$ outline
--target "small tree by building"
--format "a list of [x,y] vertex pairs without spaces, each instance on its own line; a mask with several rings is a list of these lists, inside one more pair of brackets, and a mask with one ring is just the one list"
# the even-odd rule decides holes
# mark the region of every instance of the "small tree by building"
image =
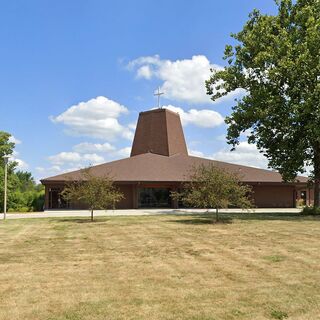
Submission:
[[81,178],[77,181],[71,181],[67,183],[64,189],[61,194],[64,200],[68,202],[78,202],[86,204],[89,208],[91,212],[91,221],[93,221],[93,216],[94,210],[104,209],[115,208],[116,203],[120,201],[124,197],[123,195],[114,184],[113,180],[109,176],[99,177],[95,176],[90,172],[90,168],[82,170],[81,174]]
[[189,181],[183,184],[181,191],[172,193],[173,199],[179,200],[186,205],[198,208],[203,208],[208,210],[212,208],[216,208],[216,214],[215,218],[217,222],[219,218],[219,209],[226,208],[231,206],[238,207],[245,209],[252,207],[252,202],[250,198],[252,192],[251,187],[242,183],[236,174],[230,173],[213,165],[206,166],[202,165],[194,167],[190,174]]

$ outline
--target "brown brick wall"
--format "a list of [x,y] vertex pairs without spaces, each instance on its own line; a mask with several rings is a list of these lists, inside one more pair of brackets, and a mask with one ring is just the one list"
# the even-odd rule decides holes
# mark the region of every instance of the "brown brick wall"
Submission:
[[275,207],[282,208],[290,208],[295,207],[295,192],[294,194],[295,186],[272,186],[253,186],[253,190],[254,194],[253,195],[255,206],[262,208],[271,208]]
[[140,113],[131,152],[131,156],[147,153],[152,153],[167,156],[179,153],[183,154],[187,154],[187,149],[181,124],[180,118],[178,114],[166,109],[159,109]]

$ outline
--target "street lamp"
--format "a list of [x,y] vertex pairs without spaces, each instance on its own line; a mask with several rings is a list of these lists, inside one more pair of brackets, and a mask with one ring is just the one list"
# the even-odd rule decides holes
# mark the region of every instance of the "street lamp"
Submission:
[[3,219],[6,219],[7,207],[7,177],[8,165],[8,161],[10,157],[8,155],[4,155],[6,156],[3,156],[5,166],[4,183],[4,214]]

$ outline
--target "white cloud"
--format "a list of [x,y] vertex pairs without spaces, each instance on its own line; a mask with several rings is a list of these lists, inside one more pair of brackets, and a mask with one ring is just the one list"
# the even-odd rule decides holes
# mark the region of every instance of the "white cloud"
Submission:
[[43,176],[50,176],[62,173],[76,170],[93,165],[97,165],[109,161],[122,158],[129,156],[131,151],[131,147],[126,147],[118,149],[111,145],[107,143],[103,144],[98,144],[83,142],[73,147],[73,151],[67,152],[61,152],[52,156],[48,157],[48,161],[52,164],[48,167],[36,167],[36,171]]
[[136,124],[137,126],[136,122],[134,123],[130,123],[128,126],[130,129],[135,131],[136,129]]
[[219,151],[213,154],[212,158],[216,160],[244,165],[260,168],[266,169],[268,166],[268,160],[263,154],[259,152],[255,145],[249,143],[244,141],[237,146],[235,151],[231,151],[226,148]]
[[149,65],[145,65],[141,67],[137,70],[137,77],[140,78],[151,79],[153,74],[153,72],[150,67]]
[[98,97],[85,102],[81,102],[68,108],[65,112],[55,117],[51,117],[51,120],[55,123],[62,123],[68,127],[68,132],[73,135],[93,137],[107,140],[113,140],[117,137],[122,137],[130,140],[133,138],[133,134],[131,130],[125,126],[121,125],[118,120],[121,115],[128,113],[128,109],[122,105],[114,101],[102,96]]
[[[9,161],[15,161],[17,164],[16,169],[19,170],[25,170],[29,168],[29,165],[24,160],[20,159],[19,154],[19,152],[15,150],[13,150],[13,152],[9,159]],[[21,143],[20,140],[19,143]]]
[[200,157],[204,157],[204,153],[200,151],[194,150],[188,150],[188,154],[191,156]]
[[98,143],[92,143],[84,142],[74,146],[73,149],[75,152],[82,153],[105,153],[113,151],[116,149],[114,146],[109,143],[100,144]]
[[17,158],[12,159],[16,162],[17,162],[17,169],[20,170],[25,170],[29,168],[29,166],[24,160]]
[[48,159],[52,164],[56,165],[75,164],[88,165],[93,164],[91,165],[99,164],[104,162],[104,157],[100,156],[95,153],[89,153],[81,154],[77,152],[60,152],[60,153],[49,157]]
[[39,174],[37,178],[38,181],[43,178],[46,177],[54,176],[60,174],[78,170],[84,167],[78,164],[72,167],[63,167],[56,165],[51,166],[46,168],[44,167],[36,167],[35,169],[38,174]]
[[[131,151],[131,147],[126,147],[118,149],[114,146],[108,143],[100,144],[96,143],[92,143],[84,142],[74,146],[73,149],[75,152],[80,154],[93,152],[96,153],[104,154],[110,159],[121,158],[130,156]],[[72,152],[69,153],[73,154]]]
[[166,108],[172,111],[179,113],[183,125],[185,125],[192,124],[201,127],[208,128],[212,128],[220,125],[224,123],[224,119],[221,114],[215,111],[206,109],[200,110],[192,109],[186,112],[181,108],[170,105],[164,106],[164,108]]
[[131,152],[132,147],[124,147],[126,148],[122,148],[118,150],[113,153],[116,157],[122,158],[129,157]]
[[21,142],[22,141],[18,139],[14,136],[12,134],[9,138],[9,142],[11,142],[15,144],[15,145],[23,143]]
[[[209,79],[211,74],[210,69],[216,70],[218,71],[223,69],[223,67],[210,62],[206,56],[202,55],[196,55],[189,59],[177,60],[173,61],[169,60],[163,60],[157,55],[153,56],[141,57],[132,61],[128,65],[128,69],[136,71],[137,78],[143,78],[149,80],[153,78],[159,79],[163,81],[161,89],[165,94],[166,98],[177,101],[182,101],[192,103],[208,103],[212,102],[207,94],[206,94],[205,81]],[[217,102],[238,96],[245,91],[241,89],[238,89],[217,101]]]
[[52,166],[48,168],[40,167],[36,167],[35,170],[40,173],[42,174],[43,173],[47,174],[49,176],[51,174],[56,174],[61,172],[61,167],[57,165],[53,165],[55,166]]

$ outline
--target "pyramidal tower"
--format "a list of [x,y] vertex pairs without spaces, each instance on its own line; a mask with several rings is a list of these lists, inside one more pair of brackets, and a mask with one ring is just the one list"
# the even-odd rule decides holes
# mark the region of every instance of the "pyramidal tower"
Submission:
[[180,118],[179,114],[167,109],[162,108],[139,113],[139,116],[132,147],[131,157],[146,153],[151,153],[170,157],[176,154],[181,154],[188,155],[186,144]]

